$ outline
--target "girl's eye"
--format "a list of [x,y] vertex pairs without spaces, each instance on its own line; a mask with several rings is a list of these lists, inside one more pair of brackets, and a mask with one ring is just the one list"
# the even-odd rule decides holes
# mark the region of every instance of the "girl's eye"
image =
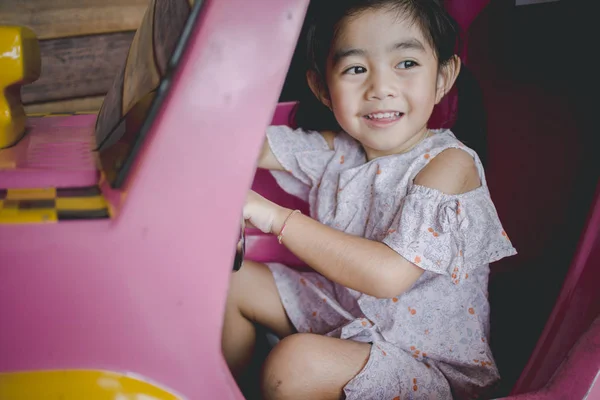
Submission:
[[397,68],[402,69],[409,69],[414,67],[418,65],[415,61],[409,60],[407,60],[402,62],[397,65]]
[[349,74],[354,75],[361,74],[366,72],[366,68],[359,66],[355,66],[349,68],[344,71],[344,74]]

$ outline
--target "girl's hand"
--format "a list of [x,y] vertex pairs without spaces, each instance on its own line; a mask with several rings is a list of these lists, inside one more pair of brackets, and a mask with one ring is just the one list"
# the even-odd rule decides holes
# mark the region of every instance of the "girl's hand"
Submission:
[[275,233],[275,231],[281,224],[281,218],[285,219],[287,214],[285,214],[286,209],[268,200],[251,190],[248,194],[243,210],[244,219],[251,225],[266,233]]

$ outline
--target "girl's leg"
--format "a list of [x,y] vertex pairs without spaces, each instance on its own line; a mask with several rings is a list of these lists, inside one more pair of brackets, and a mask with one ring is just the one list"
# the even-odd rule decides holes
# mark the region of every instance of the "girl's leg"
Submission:
[[265,362],[262,381],[262,390],[265,400],[302,400],[306,399],[335,400],[343,398],[343,389],[365,366],[369,357],[371,344],[339,339],[320,335],[302,333],[289,336],[281,341],[271,352]]
[[243,268],[231,275],[222,336],[222,350],[226,361],[234,377],[238,378],[250,361],[253,352],[256,339],[255,322],[268,328],[281,338],[286,337],[293,333],[294,329],[285,312],[271,272],[266,265],[244,260]]

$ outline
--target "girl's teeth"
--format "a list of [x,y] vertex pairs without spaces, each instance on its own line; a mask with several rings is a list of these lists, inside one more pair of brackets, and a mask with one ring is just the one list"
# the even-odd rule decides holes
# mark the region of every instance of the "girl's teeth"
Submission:
[[373,119],[380,119],[385,118],[398,117],[400,116],[400,112],[395,112],[391,113],[388,112],[384,113],[369,114],[368,117],[368,118]]

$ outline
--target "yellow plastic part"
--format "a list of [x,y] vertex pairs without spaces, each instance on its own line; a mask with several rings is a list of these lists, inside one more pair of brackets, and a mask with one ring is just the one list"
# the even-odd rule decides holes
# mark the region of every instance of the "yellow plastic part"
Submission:
[[75,211],[86,210],[94,210],[103,209],[107,208],[107,203],[104,197],[98,196],[91,197],[86,197],[56,198],[56,210],[71,210]]
[[6,200],[0,200],[0,224],[23,224],[56,223],[58,220],[58,216],[57,209],[53,208],[19,209],[18,202],[4,199]]
[[101,194],[90,196],[75,196],[61,197],[56,188],[25,188],[23,189],[11,189],[3,190],[0,194],[0,225],[5,224],[28,224],[55,223],[61,220],[61,211],[63,214],[63,219],[68,219],[64,214],[71,212],[88,212],[108,210],[109,204]]
[[56,196],[56,188],[26,188],[24,189],[11,189],[7,191],[6,200],[53,200]]
[[20,94],[21,86],[33,82],[39,78],[41,70],[41,59],[38,41],[33,31],[25,27],[15,26],[0,26],[0,149],[11,146],[21,139],[25,132],[26,117]]
[[48,400],[113,400],[117,399],[128,400],[176,400],[180,398],[165,390],[143,380],[108,371],[88,370],[46,370],[42,371],[0,373],[0,399],[21,400],[43,399]]

